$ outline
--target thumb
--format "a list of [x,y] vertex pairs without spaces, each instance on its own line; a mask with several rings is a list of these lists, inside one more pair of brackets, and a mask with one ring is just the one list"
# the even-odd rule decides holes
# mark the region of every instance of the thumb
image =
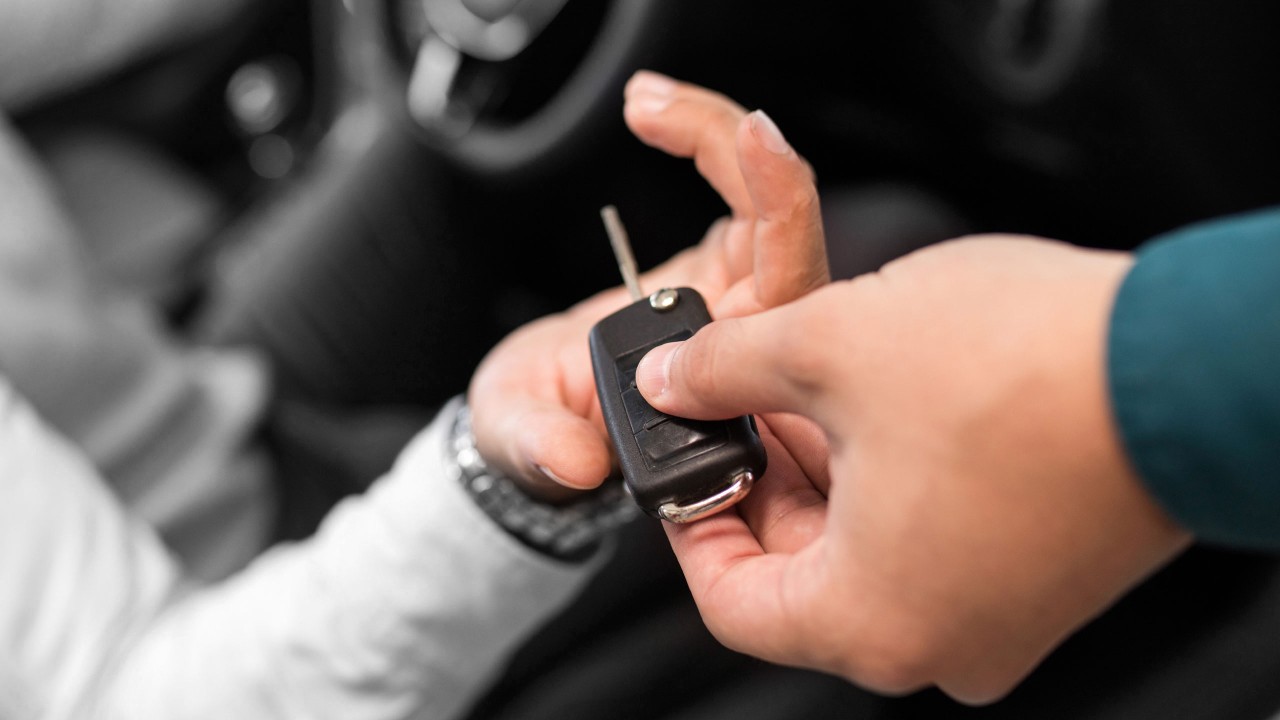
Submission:
[[747,317],[719,320],[704,327],[686,341],[662,345],[649,352],[637,366],[636,383],[642,395],[656,409],[675,416],[699,419],[722,419],[750,413],[791,412],[810,415],[825,379],[818,371],[822,349],[814,340],[817,333],[805,333],[805,300]]

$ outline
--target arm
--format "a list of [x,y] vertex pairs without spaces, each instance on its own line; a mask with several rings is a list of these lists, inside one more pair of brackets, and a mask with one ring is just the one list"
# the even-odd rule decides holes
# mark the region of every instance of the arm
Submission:
[[179,570],[147,529],[129,520],[83,460],[70,447],[50,434],[8,389],[0,386],[0,471],[6,499],[0,505],[0,635],[8,659],[0,672],[0,694],[20,700],[29,717],[206,718],[213,709],[225,716],[263,718],[400,718],[419,712],[434,718],[458,714],[491,677],[507,653],[544,617],[571,598],[590,568],[556,564],[529,551],[486,520],[443,469],[445,421],[439,419],[407,449],[393,470],[365,495],[340,505],[313,540],[276,549],[230,580],[203,588],[184,587]]
[[[0,510],[0,646],[15,649],[0,668],[0,698],[23,697],[25,708],[56,718],[95,712],[104,717],[206,717],[212,708],[235,717],[401,717],[418,712],[435,717],[460,712],[525,633],[573,595],[591,568],[552,562],[531,552],[491,523],[443,469],[445,415],[407,449],[392,472],[363,497],[347,500],[334,511],[314,540],[273,550],[238,576],[203,588],[188,587],[149,531],[129,521],[76,453],[46,433],[11,393],[0,391],[0,484],[7,496]],[[663,135],[700,161],[707,148],[730,151],[729,164],[710,163],[704,171],[727,182],[742,204],[701,245],[653,271],[656,282],[691,282],[707,290],[724,316],[797,296],[827,279],[812,178],[805,163],[784,143],[770,151],[757,133],[772,131],[723,98],[696,88],[660,82],[663,107],[641,113],[642,136]],[[549,482],[537,468],[542,462],[588,487],[599,483],[608,469],[591,466],[591,452],[608,457],[587,362],[584,328],[626,300],[616,289],[519,332],[494,351],[472,384],[476,425],[492,430],[487,458],[495,465],[508,460],[525,480]],[[586,424],[585,449],[557,444],[563,422]],[[784,180],[780,194],[755,185],[765,175]],[[767,272],[753,273],[753,250],[769,259]],[[504,425],[510,418],[529,412],[537,422]],[[648,96],[641,82],[628,92]]]
[[935,685],[962,702],[990,702],[1008,692],[1058,643],[1183,549],[1191,539],[1148,495],[1124,456],[1109,407],[1105,365],[1107,324],[1116,291],[1132,263],[1126,254],[1083,250],[1039,239],[987,235],[934,246],[889,264],[882,271],[817,291],[789,305],[750,317],[713,323],[684,343],[655,348],[639,365],[636,383],[655,407],[674,414],[711,419],[751,411],[797,413],[816,421],[830,442],[830,456],[818,466],[785,439],[770,441],[770,469],[736,515],[726,514],[690,526],[666,528],[697,602],[712,632],[730,646],[771,660],[827,670],[888,694]]

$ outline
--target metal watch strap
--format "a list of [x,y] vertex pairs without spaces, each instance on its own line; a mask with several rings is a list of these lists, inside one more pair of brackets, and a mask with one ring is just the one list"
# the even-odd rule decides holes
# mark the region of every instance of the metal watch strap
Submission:
[[597,490],[584,494],[582,498],[565,505],[555,505],[543,502],[529,495],[512,479],[490,469],[477,450],[471,427],[469,406],[462,404],[455,416],[447,455],[458,480],[480,508],[500,526],[527,546],[558,559],[575,560],[589,556],[598,546],[603,537],[639,514],[639,510],[619,481],[611,480]]

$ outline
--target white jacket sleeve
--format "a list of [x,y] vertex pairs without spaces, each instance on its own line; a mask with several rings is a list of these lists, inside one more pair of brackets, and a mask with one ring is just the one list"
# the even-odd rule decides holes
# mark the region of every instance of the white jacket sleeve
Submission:
[[362,496],[347,499],[330,514],[314,539],[273,549],[226,582],[199,588],[182,586],[179,569],[147,528],[131,521],[75,450],[48,432],[6,385],[0,382],[0,659],[0,714],[0,718],[261,718],[444,718],[460,714],[493,677],[512,650],[550,614],[564,606],[586,580],[591,567],[554,562],[525,548],[486,518],[445,471],[444,447],[453,405],[407,447],[392,471]]

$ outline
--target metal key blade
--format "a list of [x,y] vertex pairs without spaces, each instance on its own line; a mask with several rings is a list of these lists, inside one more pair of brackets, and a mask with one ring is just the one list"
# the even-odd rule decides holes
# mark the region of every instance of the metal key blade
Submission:
[[601,209],[600,213],[605,225],[608,236],[620,271],[633,301],[639,301],[644,297],[638,279],[636,263],[626,231],[622,224],[616,208],[611,204]]

